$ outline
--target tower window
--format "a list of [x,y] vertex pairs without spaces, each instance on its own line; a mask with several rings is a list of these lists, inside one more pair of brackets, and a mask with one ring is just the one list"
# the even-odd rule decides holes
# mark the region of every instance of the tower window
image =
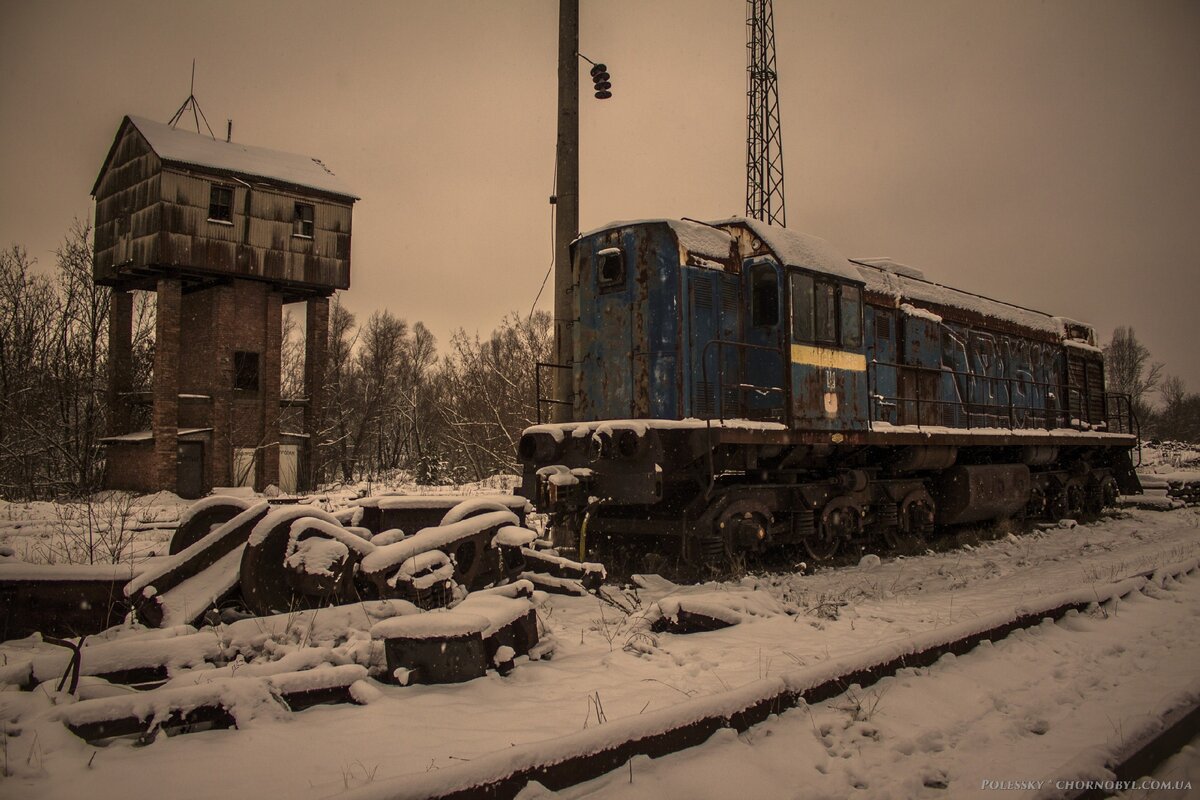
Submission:
[[245,352],[239,351],[234,353],[234,390],[257,392],[259,388],[259,354],[255,352]]
[[227,222],[232,222],[233,191],[230,187],[215,185],[210,188],[210,205],[208,217],[210,221]]
[[314,206],[309,204],[300,203],[296,202],[294,208],[294,214],[293,235],[309,238],[312,238],[314,233]]

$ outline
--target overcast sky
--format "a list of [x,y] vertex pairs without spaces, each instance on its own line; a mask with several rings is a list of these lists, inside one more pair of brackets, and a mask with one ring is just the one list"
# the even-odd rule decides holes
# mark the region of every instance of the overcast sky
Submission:
[[[1103,342],[1117,325],[1131,325],[1166,368],[1200,391],[1196,314],[1200,282],[1200,4],[1191,0],[858,1],[774,2],[789,227],[823,236],[851,258],[887,256],[924,269],[930,279],[1094,324]],[[363,197],[355,208],[351,288],[342,299],[362,320],[376,308],[426,323],[443,343],[457,326],[486,335],[508,311],[527,313],[549,264],[555,127],[557,0],[489,2],[19,2],[0,0],[0,245],[21,244],[46,267],[73,217],[91,217],[90,189],[124,114],[167,120],[187,96],[191,59],[197,60],[196,94],[218,136],[232,117],[234,140],[319,157]],[[610,66],[614,97],[602,102],[581,91],[581,228],[642,216],[712,218],[745,213],[745,3],[740,0],[581,0],[581,52]]]

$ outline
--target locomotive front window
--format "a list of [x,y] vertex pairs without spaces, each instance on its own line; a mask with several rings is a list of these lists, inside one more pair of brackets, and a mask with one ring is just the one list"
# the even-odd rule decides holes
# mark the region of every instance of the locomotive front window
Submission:
[[751,306],[752,326],[773,326],[779,323],[779,289],[777,276],[774,268],[768,265],[757,265],[751,274]]
[[811,276],[799,273],[792,273],[790,277],[792,310],[792,335],[793,341],[799,341],[808,342],[813,340],[814,336],[813,308],[814,304],[814,282]]
[[625,271],[622,251],[618,248],[606,248],[598,253],[597,277],[598,283],[601,287],[612,287],[619,286],[624,283]]
[[858,287],[846,285],[841,287],[841,343],[844,348],[857,348],[862,346],[862,327],[861,294]]
[[815,284],[815,341],[822,343],[837,344],[837,308],[836,287],[832,282],[820,281]]

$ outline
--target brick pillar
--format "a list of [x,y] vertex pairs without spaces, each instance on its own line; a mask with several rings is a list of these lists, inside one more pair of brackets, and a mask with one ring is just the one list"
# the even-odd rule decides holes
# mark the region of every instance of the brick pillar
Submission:
[[132,389],[132,318],[133,298],[131,293],[114,287],[110,292],[109,304],[108,381],[108,435],[120,435],[130,432],[130,398],[128,394]]
[[268,484],[279,484],[279,457],[282,325],[282,295],[276,290],[266,292],[266,334],[262,359],[262,392],[263,446],[260,452],[259,468],[255,487],[260,491]]
[[318,472],[320,458],[318,448],[324,417],[325,397],[324,377],[327,371],[329,323],[329,298],[323,297],[308,300],[306,304],[305,381],[305,394],[308,399],[308,404],[304,414],[305,431],[308,435],[306,488],[311,490],[317,486],[321,478]]
[[158,490],[176,491],[177,486],[178,408],[179,378],[178,367],[180,344],[181,284],[178,278],[161,278],[157,284],[156,332],[153,386],[152,427],[154,439],[154,461],[155,484]]
[[213,288],[212,340],[213,344],[210,389],[212,415],[211,422],[213,429],[209,459],[212,473],[211,478],[213,486],[233,486],[232,466],[233,462],[232,402],[234,379],[233,373],[234,289],[230,284]]

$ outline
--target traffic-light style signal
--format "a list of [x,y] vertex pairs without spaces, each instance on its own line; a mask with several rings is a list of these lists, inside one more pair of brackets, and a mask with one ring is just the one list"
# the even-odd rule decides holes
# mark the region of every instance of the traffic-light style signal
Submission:
[[590,71],[591,76],[594,84],[595,96],[598,99],[607,99],[612,96],[611,89],[610,77],[605,64],[594,64]]

